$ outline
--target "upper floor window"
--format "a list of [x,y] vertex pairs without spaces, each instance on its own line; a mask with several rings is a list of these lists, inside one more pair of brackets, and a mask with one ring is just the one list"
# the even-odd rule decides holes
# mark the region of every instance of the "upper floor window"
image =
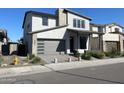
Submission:
[[82,28],[85,28],[85,21],[83,20],[82,19],[81,24]]
[[103,27],[99,26],[101,27],[98,27],[98,32],[103,32]]
[[76,20],[78,21],[78,28],[82,27],[81,26],[80,22],[81,24],[81,21],[80,20]]
[[73,19],[73,27],[76,27],[76,19]]
[[115,32],[119,32],[119,28],[115,28]]
[[85,28],[85,21],[84,20],[74,19],[73,20],[73,27],[80,28]]
[[48,18],[47,17],[43,17],[42,20],[42,25],[47,26],[48,26]]

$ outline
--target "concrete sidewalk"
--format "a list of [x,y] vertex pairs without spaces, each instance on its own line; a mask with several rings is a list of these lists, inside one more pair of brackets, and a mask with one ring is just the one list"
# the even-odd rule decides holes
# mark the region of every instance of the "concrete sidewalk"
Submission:
[[120,63],[124,63],[124,58],[115,58],[111,59],[107,59],[97,60],[84,61],[84,60],[80,62],[71,62],[59,63],[53,64],[55,63],[50,64],[46,64],[45,66],[38,65],[30,66],[17,67],[7,68],[0,68],[0,78],[10,77],[15,76],[27,75],[31,74],[40,73],[54,71],[64,70],[73,69],[80,68],[89,67],[98,66],[107,65]]

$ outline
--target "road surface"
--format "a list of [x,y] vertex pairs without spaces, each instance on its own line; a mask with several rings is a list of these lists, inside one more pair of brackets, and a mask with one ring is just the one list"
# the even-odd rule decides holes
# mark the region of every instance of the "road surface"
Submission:
[[10,84],[114,84],[112,83],[117,84],[124,84],[124,63],[120,63],[116,64],[108,65],[93,67],[82,68],[66,70],[60,71],[56,71],[41,73],[29,75],[21,76],[11,77],[5,78],[1,78],[0,81],[1,84],[9,83]]

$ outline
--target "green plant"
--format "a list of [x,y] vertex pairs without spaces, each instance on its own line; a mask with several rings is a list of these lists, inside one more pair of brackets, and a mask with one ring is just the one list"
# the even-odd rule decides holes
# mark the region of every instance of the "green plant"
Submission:
[[38,63],[42,62],[41,61],[41,58],[39,57],[34,57],[32,61],[33,64]]
[[81,57],[82,59],[89,60],[91,59],[91,57],[90,53],[83,53]]
[[111,56],[111,52],[104,52],[104,53],[106,57],[110,57]]
[[0,64],[1,66],[4,60],[3,56],[1,54],[0,57]]
[[108,52],[104,52],[105,56],[113,58],[118,56],[122,56],[122,54],[118,51],[116,50],[118,49],[112,48],[111,51]]
[[99,59],[105,58],[103,57],[105,56],[104,53],[100,52],[92,52],[92,56]]
[[76,57],[80,57],[81,55],[76,49],[74,52],[74,56]]
[[111,51],[109,51],[113,54],[117,55],[117,49],[116,49],[112,47]]
[[33,59],[34,57],[35,59],[35,55],[33,54],[29,54],[28,53],[27,58],[28,61]]
[[123,53],[122,51],[121,56],[124,57],[124,52]]

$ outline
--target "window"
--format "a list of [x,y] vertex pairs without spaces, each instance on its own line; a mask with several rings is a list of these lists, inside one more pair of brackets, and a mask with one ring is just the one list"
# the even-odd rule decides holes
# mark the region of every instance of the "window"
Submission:
[[73,19],[73,27],[76,27],[76,19]]
[[80,37],[80,49],[86,49],[87,47],[87,37]]
[[98,27],[98,32],[103,32],[103,27]]
[[115,28],[115,32],[119,32],[119,28]]
[[85,21],[83,19],[81,22],[81,27],[84,28],[85,28]]
[[80,28],[80,20],[78,20],[78,26],[76,27]]
[[85,21],[84,20],[74,19],[73,20],[73,27],[80,28],[85,28]]
[[42,20],[42,25],[47,26],[48,26],[48,18],[47,17],[43,17]]

